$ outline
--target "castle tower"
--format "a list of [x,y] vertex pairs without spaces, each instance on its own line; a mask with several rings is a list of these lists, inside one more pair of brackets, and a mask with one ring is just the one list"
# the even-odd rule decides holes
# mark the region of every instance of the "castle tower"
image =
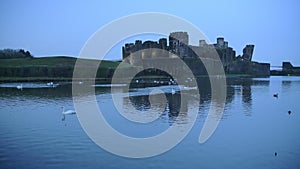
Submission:
[[128,44],[124,44],[126,45],[122,47],[122,59],[125,60],[128,56],[129,58],[129,56],[134,50],[134,44],[132,43],[126,43]]
[[171,52],[177,55],[182,58],[188,56],[188,47],[189,37],[187,33],[188,32],[171,32],[169,36],[169,42],[170,52]]
[[223,37],[218,37],[217,40],[217,47],[220,48],[224,48],[225,44],[224,39]]
[[228,42],[226,41],[224,41],[224,48],[228,48]]
[[207,44],[205,40],[199,40],[199,47],[205,47]]
[[142,41],[140,40],[136,40],[135,43],[135,51],[138,51],[142,49]]
[[166,38],[162,38],[160,39],[159,40],[159,48],[165,50],[167,50],[167,39]]
[[242,58],[247,61],[251,61],[252,59],[252,57],[254,49],[254,45],[245,45],[247,46],[243,49],[243,53]]

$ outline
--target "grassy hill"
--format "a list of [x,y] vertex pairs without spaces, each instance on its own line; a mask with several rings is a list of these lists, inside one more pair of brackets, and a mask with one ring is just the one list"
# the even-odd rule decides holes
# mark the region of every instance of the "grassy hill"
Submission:
[[[4,59],[0,59],[0,67],[14,67],[33,66],[74,66],[77,59],[77,58],[65,56],[54,56],[53,57],[49,57],[29,58],[24,58]],[[118,66],[120,62],[112,61],[108,61],[104,60],[102,61],[104,67],[114,67]],[[88,61],[95,62],[99,62],[98,60],[90,60]]]
[[[0,59],[0,81],[20,81],[24,80],[28,81],[43,80],[50,80],[48,79],[57,80],[70,80],[73,75],[73,71],[77,58],[64,56],[57,56],[53,57],[28,58]],[[115,69],[122,62],[102,60],[97,73],[97,78],[104,78],[108,79],[112,76]],[[92,66],[99,63],[99,60],[93,60],[81,59],[86,65],[86,67]],[[132,65],[122,63],[121,67],[127,70],[132,68]]]

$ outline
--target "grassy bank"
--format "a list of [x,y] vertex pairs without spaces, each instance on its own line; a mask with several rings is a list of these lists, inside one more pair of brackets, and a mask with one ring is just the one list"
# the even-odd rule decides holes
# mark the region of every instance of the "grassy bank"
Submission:
[[[74,67],[78,59],[73,57],[61,56],[54,57],[27,58],[0,59],[0,82],[26,82],[49,81],[72,81]],[[96,77],[96,81],[99,83],[109,83],[114,73],[115,69],[119,66],[121,74],[119,79],[126,78],[130,74],[139,68],[131,66],[132,65],[115,61],[109,61],[103,60],[99,66]],[[82,69],[89,71],[93,67],[99,64],[100,60],[95,60],[79,59],[84,63]],[[168,76],[162,75],[149,74],[145,77],[142,75],[136,79],[158,79],[162,78],[162,80]],[[253,77],[253,76],[245,74],[227,74],[226,77]],[[78,81],[82,81],[90,78],[83,76],[82,79],[78,79]],[[208,77],[204,75],[200,75],[196,78]]]
[[[74,67],[74,66],[76,62],[77,58],[64,56],[54,56],[53,57],[49,57],[29,58],[25,58],[5,59],[0,59],[0,68],[5,67],[40,67],[44,66],[53,67],[59,67],[63,66],[68,67]],[[121,63],[116,61],[110,61],[104,60],[102,61],[101,62],[101,67],[107,68],[110,67],[114,68],[118,66]],[[95,63],[100,61],[98,60],[94,60],[80,59],[92,63],[90,64]]]
[[[50,81],[48,80],[57,81],[72,81],[73,72],[75,64],[78,59],[73,57],[59,56],[54,57],[27,58],[2,59],[0,59],[0,82],[31,81]],[[106,81],[112,77],[114,70],[118,67],[121,62],[113,61],[109,61],[103,60],[99,66],[98,69],[96,78],[100,81]],[[96,65],[101,61],[95,60],[79,59],[84,62],[84,68],[89,68]],[[120,65],[124,72],[133,68],[132,66],[125,64]]]

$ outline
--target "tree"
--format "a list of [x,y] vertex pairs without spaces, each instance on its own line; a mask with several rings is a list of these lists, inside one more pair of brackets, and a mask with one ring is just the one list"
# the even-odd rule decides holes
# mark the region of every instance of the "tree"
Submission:
[[6,59],[21,58],[33,58],[33,57],[29,51],[25,51],[24,49],[17,49],[19,50],[11,49],[2,49],[4,50],[0,50],[0,59]]
[[33,57],[29,51],[26,51],[25,54],[26,57],[28,57],[32,58]]

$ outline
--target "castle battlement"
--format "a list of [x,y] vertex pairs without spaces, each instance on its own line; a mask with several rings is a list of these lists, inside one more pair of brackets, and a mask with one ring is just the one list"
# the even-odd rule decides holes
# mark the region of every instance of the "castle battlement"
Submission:
[[[187,32],[173,32],[169,34],[168,41],[166,38],[162,38],[157,41],[146,41],[136,40],[135,43],[129,43],[125,44],[122,48],[122,57],[123,61],[131,64],[136,65],[142,63],[144,59],[157,58],[155,59],[164,58],[173,58],[175,55],[182,59],[202,58],[209,59],[211,56],[211,49],[215,49],[223,65],[225,72],[227,72],[230,70],[235,70],[235,68],[231,66],[237,64],[233,62],[251,62],[253,54],[254,49],[254,45],[250,44],[245,46],[242,56],[236,56],[236,52],[223,37],[218,37],[217,42],[213,44],[209,44],[204,40],[199,40],[199,45],[197,46],[189,45],[189,36]],[[150,50],[143,50],[145,49],[152,49]]]
[[[182,58],[194,58],[199,57],[195,54],[195,50],[198,53],[202,53],[200,57],[210,57],[205,54],[205,48],[215,48],[217,51],[223,64],[223,65],[227,65],[234,60],[236,52],[232,48],[228,46],[228,42],[222,37],[217,37],[217,44],[209,44],[204,40],[199,40],[199,46],[195,46],[189,45],[189,36],[187,32],[172,32],[169,36],[169,46],[166,38],[162,38],[157,41],[147,41],[143,42],[140,40],[136,40],[135,43],[128,43],[123,46],[122,50],[123,56],[123,60],[131,64],[136,63],[135,59],[151,58],[156,57],[170,57],[174,54]],[[153,53],[140,53],[140,56],[136,56],[136,54],[131,56],[131,54],[143,49],[152,49],[156,49],[154,48],[165,50],[169,52],[171,56],[166,56],[166,54],[162,55],[157,54],[156,50],[153,50]],[[252,59],[251,52],[247,50],[247,54],[245,57]]]

